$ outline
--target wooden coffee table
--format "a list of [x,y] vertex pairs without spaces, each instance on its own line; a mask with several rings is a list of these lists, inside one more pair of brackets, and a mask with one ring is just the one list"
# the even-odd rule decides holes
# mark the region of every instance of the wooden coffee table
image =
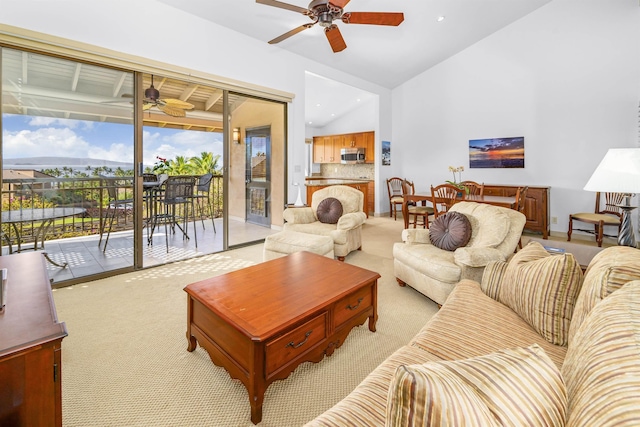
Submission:
[[270,382],[286,378],[302,361],[319,362],[325,355],[330,356],[336,348],[340,347],[353,327],[360,325],[368,318],[369,331],[375,332],[377,317],[377,273],[308,252],[299,252],[192,284],[184,288],[188,295],[187,328],[188,351],[194,351],[198,343],[207,350],[214,364],[224,367],[232,377],[241,380],[247,388],[251,407],[251,420],[255,425],[261,421],[264,394]]

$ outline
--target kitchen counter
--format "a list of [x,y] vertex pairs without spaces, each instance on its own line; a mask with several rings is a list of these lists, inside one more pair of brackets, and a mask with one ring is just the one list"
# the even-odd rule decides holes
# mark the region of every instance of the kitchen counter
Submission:
[[365,184],[372,181],[367,179],[352,179],[332,178],[326,179],[328,178],[322,178],[318,179],[312,178],[314,179],[308,179],[304,182],[306,186],[323,186],[338,185],[361,184]]

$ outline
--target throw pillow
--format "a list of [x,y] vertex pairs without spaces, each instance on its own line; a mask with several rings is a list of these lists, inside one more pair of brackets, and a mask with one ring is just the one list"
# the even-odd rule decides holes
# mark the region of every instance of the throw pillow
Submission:
[[584,278],[582,288],[576,302],[570,328],[568,345],[571,345],[573,336],[591,310],[601,301],[628,282],[635,280],[640,280],[640,252],[636,248],[620,246],[616,246],[606,249],[597,254],[590,263]]
[[319,221],[323,223],[332,224],[336,224],[342,215],[343,211],[343,207],[341,203],[337,198],[330,197],[321,201],[318,206],[316,213]]
[[581,288],[583,275],[579,264],[570,252],[557,255],[550,255],[540,243],[534,241],[530,243],[512,257],[507,266],[498,293],[498,301],[508,306],[548,341],[557,345],[567,345],[569,329],[576,300]]
[[567,426],[629,427],[638,425],[640,418],[640,408],[638,401],[640,394],[640,281],[636,280],[628,283],[607,297],[593,308],[575,335],[568,349],[562,367],[562,372],[569,397],[567,419]]
[[459,212],[451,211],[435,219],[429,227],[429,235],[431,243],[438,248],[449,251],[455,251],[457,248],[465,246],[469,241],[472,233],[470,221],[465,215]]
[[561,426],[565,423],[567,399],[565,387],[558,368],[539,345],[535,344],[527,348],[508,349],[491,354],[463,360],[432,362],[421,365],[404,365],[397,368],[388,392],[387,407],[387,426],[502,426],[506,425],[521,426]]

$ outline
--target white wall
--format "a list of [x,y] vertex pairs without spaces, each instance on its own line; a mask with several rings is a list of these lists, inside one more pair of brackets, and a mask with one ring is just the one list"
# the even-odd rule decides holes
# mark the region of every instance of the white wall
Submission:
[[317,128],[313,128],[314,136],[319,135],[328,135],[348,133],[361,132],[374,130],[377,125],[378,119],[378,114],[377,110],[378,104],[377,99],[372,99],[329,123],[323,127]]
[[[462,178],[493,184],[551,185],[550,211],[559,223],[551,225],[551,230],[565,233],[568,227],[568,215],[572,212],[593,211],[594,194],[582,189],[607,150],[612,147],[632,147],[638,144],[638,103],[640,99],[640,8],[637,0],[554,0],[536,11],[393,90],[392,171],[416,181],[416,192],[429,191],[429,186],[452,178],[447,166],[466,166]],[[468,141],[473,138],[525,136],[525,169],[468,169]]]
[[[378,94],[390,104],[391,94],[390,90],[290,53],[282,49],[214,24],[199,17],[182,12],[155,0],[142,0],[128,1],[122,0],[96,1],[76,0],[54,1],[26,0],[3,0],[0,23],[40,32],[192,69],[196,72],[200,71],[296,94],[288,109],[289,183],[304,180],[304,142],[305,136],[304,109],[305,71],[310,71],[334,80]],[[289,201],[293,203],[297,194],[296,187],[289,185]],[[385,121],[382,125],[383,133],[391,134],[390,121]],[[383,113],[390,116],[390,110]],[[295,173],[296,165],[300,171]]]

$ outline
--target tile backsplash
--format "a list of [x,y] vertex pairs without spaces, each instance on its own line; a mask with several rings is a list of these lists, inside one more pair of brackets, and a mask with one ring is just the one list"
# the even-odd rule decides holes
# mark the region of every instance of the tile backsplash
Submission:
[[327,178],[347,178],[354,179],[358,178],[363,179],[374,179],[374,164],[321,164],[320,173],[321,176]]

